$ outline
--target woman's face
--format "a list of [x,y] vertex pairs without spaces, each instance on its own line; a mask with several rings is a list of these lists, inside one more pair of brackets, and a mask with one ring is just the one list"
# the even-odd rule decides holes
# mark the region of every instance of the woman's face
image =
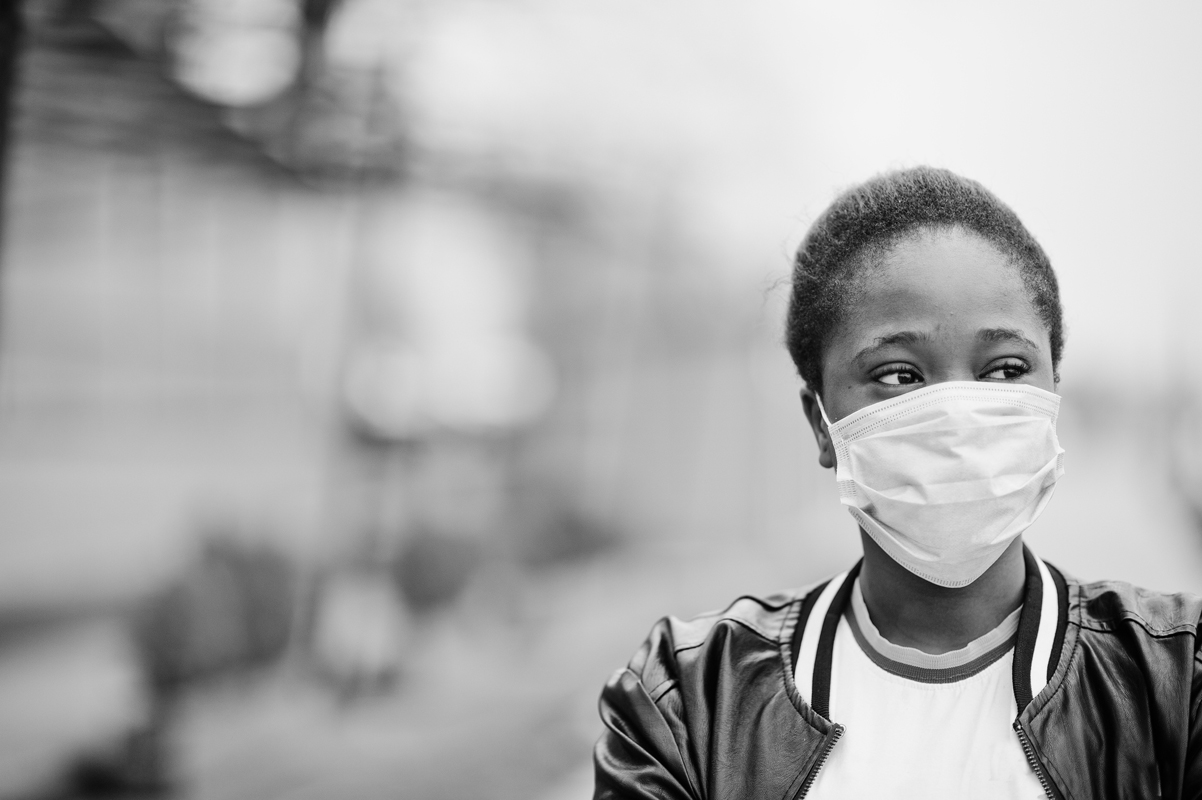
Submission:
[[[861,408],[919,388],[947,381],[992,381],[1029,384],[1052,392],[1056,388],[1049,336],[1032,303],[1018,268],[993,245],[972,233],[955,228],[921,231],[897,244],[869,268],[859,296],[829,340],[824,354],[822,402],[832,422]],[[834,467],[834,455],[812,392],[803,391],[803,405],[820,446],[820,464]]]

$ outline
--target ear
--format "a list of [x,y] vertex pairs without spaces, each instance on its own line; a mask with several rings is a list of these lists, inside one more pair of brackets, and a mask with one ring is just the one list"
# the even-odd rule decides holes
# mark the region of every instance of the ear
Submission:
[[836,466],[835,452],[815,394],[812,390],[807,387],[802,389],[800,395],[804,413],[814,434],[819,450],[819,464],[826,468],[832,468]]

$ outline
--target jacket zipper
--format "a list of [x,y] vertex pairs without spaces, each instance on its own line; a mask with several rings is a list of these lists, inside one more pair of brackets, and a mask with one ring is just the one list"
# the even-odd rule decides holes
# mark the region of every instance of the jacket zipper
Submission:
[[802,800],[809,791],[821,768],[829,757],[834,746],[844,733],[845,729],[842,725],[834,724],[832,734],[827,740],[816,762],[793,800]]
[[1040,763],[1036,757],[1028,737],[1020,722],[1016,720],[1013,727],[1017,734],[1024,752],[1028,761],[1038,778],[1045,794],[1049,800],[1056,800],[1056,797]]

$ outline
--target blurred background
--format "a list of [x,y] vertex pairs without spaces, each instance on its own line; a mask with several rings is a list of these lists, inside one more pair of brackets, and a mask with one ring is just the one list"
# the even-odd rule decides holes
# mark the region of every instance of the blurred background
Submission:
[[850,565],[859,541],[799,414],[798,381],[780,340],[791,250],[836,191],[884,169],[931,162],[979,179],[1010,203],[1044,244],[1060,274],[1068,322],[1061,429],[1069,473],[1027,541],[1056,565],[1083,579],[1120,578],[1158,589],[1202,591],[1202,287],[1195,229],[1202,212],[1202,9],[1193,4],[869,2],[568,2],[554,0],[10,0],[0,12],[0,106],[5,130],[0,277],[0,798],[588,798],[598,690],[662,614],[691,616],[747,594],[803,585]]

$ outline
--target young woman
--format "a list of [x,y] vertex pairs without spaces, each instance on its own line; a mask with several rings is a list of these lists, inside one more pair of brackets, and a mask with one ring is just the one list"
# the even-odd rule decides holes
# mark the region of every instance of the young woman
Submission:
[[834,469],[842,502],[859,524],[863,560],[822,584],[766,598],[741,598],[724,611],[686,622],[670,618],[659,622],[627,668],[615,673],[600,696],[605,731],[595,750],[596,798],[617,798],[1201,798],[1202,789],[1202,666],[1198,651],[1199,597],[1150,593],[1118,582],[1082,584],[1037,557],[1022,543],[1022,533],[1042,511],[1063,471],[1056,426],[1063,325],[1057,282],[1044,251],[1011,210],[979,184],[946,171],[922,168],[879,176],[839,196],[811,228],[796,257],[787,327],[788,348],[805,384],[801,403],[817,441],[820,465]]

